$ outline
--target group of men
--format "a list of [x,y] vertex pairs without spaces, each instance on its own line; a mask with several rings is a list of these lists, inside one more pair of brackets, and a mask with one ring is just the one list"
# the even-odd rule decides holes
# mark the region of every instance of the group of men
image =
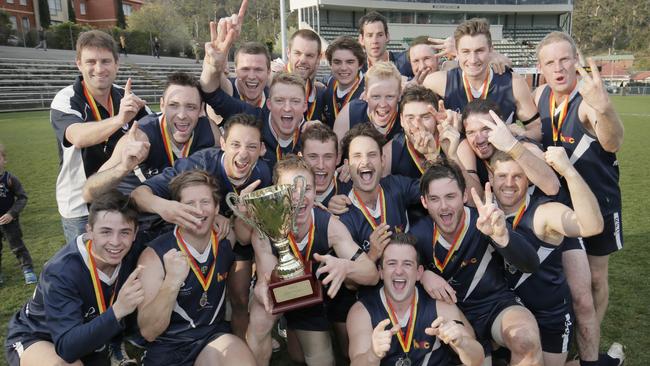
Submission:
[[[354,365],[481,365],[504,360],[512,365],[564,365],[575,330],[580,365],[620,365],[624,357],[619,344],[599,355],[600,327],[608,304],[608,255],[622,248],[621,202],[615,153],[622,144],[623,128],[591,60],[591,76],[580,64],[577,48],[569,35],[553,31],[538,45],[537,58],[546,83],[532,93],[524,78],[503,65],[505,58],[493,51],[488,21],[476,18],[463,22],[448,40],[417,39],[403,55],[386,51],[389,35],[386,19],[374,11],[360,18],[358,39],[340,36],[323,51],[321,38],[313,30],[299,30],[291,36],[285,65],[273,63],[266,47],[256,42],[242,43],[235,53],[235,78],[226,76],[228,55],[239,34],[246,8],[245,0],[239,13],[211,24],[200,79],[178,72],[169,76],[156,114],[131,91],[131,79],[123,89],[113,84],[119,67],[115,41],[103,32],[89,31],[78,37],[76,62],[81,74],[74,84],[60,91],[52,102],[51,119],[60,147],[61,167],[55,190],[67,244],[45,265],[33,298],[11,319],[5,348],[10,365],[99,364],[120,352],[122,339],[139,334],[144,340],[144,364],[197,365],[227,364],[268,365],[272,354],[272,329],[281,316],[286,319],[289,357],[306,365],[335,365],[337,353]],[[229,191],[241,195],[275,184],[290,184],[300,175],[304,180],[305,196],[296,203],[296,230],[288,235],[294,255],[318,277],[326,295],[323,303],[273,316],[268,282],[279,259],[269,242],[230,210],[223,199]],[[323,81],[315,77],[323,53],[333,72]]]

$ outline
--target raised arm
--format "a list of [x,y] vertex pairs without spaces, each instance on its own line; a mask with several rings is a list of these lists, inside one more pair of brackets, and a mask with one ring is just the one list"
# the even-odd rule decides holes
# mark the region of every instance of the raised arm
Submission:
[[458,355],[462,364],[469,366],[478,366],[482,364],[485,358],[483,347],[476,341],[473,330],[469,322],[457,307],[453,305],[437,301],[436,305],[438,317],[425,331],[427,334],[436,336],[444,343],[449,345]]
[[135,122],[127,134],[119,140],[109,160],[101,166],[97,173],[93,174],[85,183],[83,189],[83,197],[85,202],[90,202],[100,193],[110,187],[115,187],[125,177],[136,168],[138,164],[145,160],[148,156],[150,145],[149,141],[146,135],[137,128],[137,122]]
[[507,153],[521,166],[529,180],[543,191],[546,195],[554,195],[558,193],[560,185],[559,181],[553,170],[546,163],[543,158],[543,154],[539,148],[533,144],[520,142],[513,136],[509,129],[496,113],[490,110],[490,114],[494,122],[484,119],[480,121],[490,129],[488,141],[497,149]]
[[123,98],[121,99],[118,114],[102,121],[73,123],[66,128],[65,133],[65,139],[78,148],[83,148],[99,144],[105,141],[114,133],[127,123],[128,123],[136,117],[141,109],[145,107],[146,103],[141,99],[133,94],[131,90],[132,86],[131,78],[129,78],[124,89],[125,93]]
[[[582,112],[580,117],[581,121],[588,121],[590,129],[594,131],[599,142],[606,151],[614,153],[618,151],[623,143],[624,129],[622,122],[615,110],[604,86],[596,64],[590,57],[588,61],[591,68],[592,75],[590,76],[584,68],[579,65],[575,65],[582,77],[579,92],[582,96],[585,103],[581,104],[581,108]],[[586,104],[585,108],[582,107]]]
[[546,160],[558,173],[564,177],[567,183],[572,202],[573,209],[556,202],[545,204],[539,207],[535,217],[535,230],[537,235],[537,224],[545,228],[544,235],[552,236],[552,233],[557,233],[560,241],[564,236],[571,237],[587,237],[599,234],[603,228],[603,219],[597,199],[585,181],[570,162],[565,149],[561,147],[550,146],[545,154]]

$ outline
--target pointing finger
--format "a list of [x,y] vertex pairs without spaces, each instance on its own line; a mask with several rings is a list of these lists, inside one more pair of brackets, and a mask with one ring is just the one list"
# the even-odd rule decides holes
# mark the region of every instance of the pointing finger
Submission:
[[389,324],[390,326],[391,320],[388,318],[383,320],[375,327],[380,331],[384,331]]
[[248,4],[248,0],[243,0],[239,10],[238,17],[239,21],[240,19],[240,24],[244,17],[247,10]]
[[123,285],[129,284],[133,282],[137,279],[143,268],[143,266],[142,265],[138,265],[135,270],[131,273],[125,282],[125,284]]
[[125,96],[128,95],[132,94],[132,82],[131,78],[128,78],[125,87]]

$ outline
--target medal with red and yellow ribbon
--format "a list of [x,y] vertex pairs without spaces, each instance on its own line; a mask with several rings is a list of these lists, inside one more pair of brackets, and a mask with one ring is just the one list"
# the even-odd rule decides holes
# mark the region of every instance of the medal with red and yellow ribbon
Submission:
[[565,96],[562,106],[562,108],[558,117],[557,124],[555,122],[556,107],[555,102],[556,104],[555,96],[552,90],[551,90],[549,98],[549,103],[550,115],[552,130],[552,136],[554,144],[557,145],[558,140],[560,140],[561,129],[567,114],[569,102],[569,96]]
[[[292,146],[291,151],[293,152],[299,138],[300,128],[300,126],[297,126],[293,134],[292,141]],[[282,160],[283,154],[279,140],[277,141],[276,150],[276,161],[280,162],[281,158]]]
[[[164,149],[171,165],[173,166],[175,160],[175,156],[173,152],[173,138],[169,132],[167,128],[167,124],[166,119],[164,113],[161,118],[160,126]],[[179,158],[185,158],[189,156],[189,152],[193,141],[193,132],[192,135],[188,141],[184,144],[180,150],[180,154]]]
[[363,202],[357,193],[354,189],[352,190],[359,204],[361,210],[364,216],[374,231],[380,224],[386,223],[386,208],[385,197],[383,189],[380,186],[379,197],[380,198],[379,203],[380,207],[379,208],[380,213],[379,222],[376,221],[374,217],[370,214],[369,210]]
[[358,88],[360,84],[361,79],[357,73],[356,78],[352,86],[346,96],[340,108],[338,107],[337,100],[338,80],[334,81],[332,97],[332,101],[334,114],[335,119],[337,117],[339,112],[344,106],[348,104],[350,100]]
[[515,215],[513,220],[512,229],[515,230],[522,218],[525,212],[526,208],[526,199],[524,199],[518,210]]
[[308,234],[308,241],[306,246],[305,255],[303,256],[300,250],[297,242],[293,233],[294,232],[290,232],[288,236],[290,247],[295,257],[300,260],[300,262],[304,264],[309,260],[314,241],[314,237],[315,227],[314,223],[312,222],[309,229]]
[[[92,253],[92,240],[88,240],[86,247],[88,253],[91,278],[96,299],[100,314],[104,313],[107,308],[103,291],[102,287],[94,257]],[[114,283],[112,294],[109,303],[109,308],[113,304],[117,290],[116,292]]]
[[206,306],[208,302],[207,296],[207,292],[211,284],[213,277],[217,261],[218,249],[218,238],[217,234],[213,229],[211,232],[210,244],[213,255],[213,261],[205,276],[195,259],[191,254],[181,234],[178,226],[176,226],[174,230],[174,235],[177,240],[177,244],[180,249],[186,256],[191,268],[197,279],[203,289],[203,293],[198,304],[202,307]]
[[435,254],[435,247],[438,242],[440,234],[437,225],[434,224],[433,237],[433,243],[434,251],[433,249],[434,264],[439,271],[443,272],[446,266],[449,262],[453,255],[457,250],[465,235],[467,231],[468,227],[466,224],[466,213],[467,212],[463,211],[463,215],[461,219],[462,226],[456,233],[452,243],[448,250],[443,262],[441,263]]
[[[462,75],[463,79],[463,83],[465,90],[466,95],[468,102],[474,101],[474,97],[472,93],[471,85],[468,80],[464,73]],[[482,86],[480,99],[486,99],[488,92],[490,84],[490,71],[488,70],[487,74]]]
[[398,328],[397,337],[401,347],[405,354],[408,355],[413,339],[417,314],[417,308],[416,293],[412,295],[411,305],[409,311],[409,319],[405,335],[404,333],[389,298],[386,294],[386,290],[384,288],[384,292],[388,309],[386,309],[393,326]]
[[311,96],[312,93],[315,93],[316,89],[313,85],[311,80],[308,79],[306,82],[306,102],[309,107],[308,108],[305,115],[305,120],[309,121],[312,120],[313,114],[314,116],[315,108],[317,103],[317,99],[316,95],[314,95],[314,99],[312,103],[310,104],[309,100]]
[[[100,113],[97,105],[95,100],[87,88],[84,81],[82,81],[82,85],[83,93],[87,101],[91,108],[91,111],[96,121],[100,121],[103,120]],[[109,97],[108,104],[111,108],[108,110],[110,118],[114,116],[114,112],[113,105],[112,96],[109,91]]]
[[[425,170],[426,158],[419,152],[415,148],[410,141],[407,136],[405,136],[407,148],[407,150],[417,168],[422,175]],[[438,154],[440,154],[441,147],[438,141],[438,137],[436,134],[435,138],[437,147]]]

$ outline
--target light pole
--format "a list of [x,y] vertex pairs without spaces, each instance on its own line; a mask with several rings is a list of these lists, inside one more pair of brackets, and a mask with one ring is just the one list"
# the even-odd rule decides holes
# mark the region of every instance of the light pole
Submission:
[[282,60],[286,63],[287,59],[286,54],[286,33],[285,4],[285,0],[280,0],[280,10],[281,32],[281,36]]

